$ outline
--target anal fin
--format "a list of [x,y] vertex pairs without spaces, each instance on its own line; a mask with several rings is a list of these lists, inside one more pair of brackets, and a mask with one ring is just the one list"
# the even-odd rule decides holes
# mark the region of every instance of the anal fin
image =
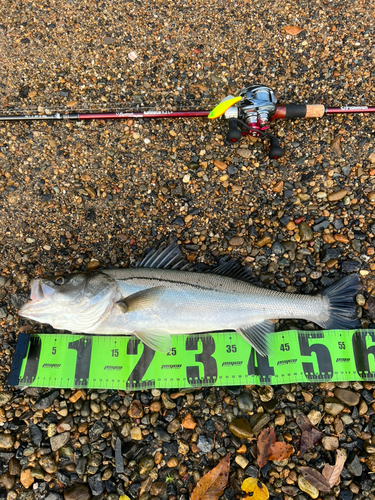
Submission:
[[269,320],[264,320],[263,322],[259,323],[238,328],[236,330],[261,356],[266,357],[272,357],[272,351],[270,339],[270,334],[274,332],[274,323]]
[[172,340],[171,335],[167,332],[160,330],[154,330],[150,331],[134,331],[133,334],[138,337],[141,341],[153,350],[158,352],[167,353],[171,351],[172,347]]

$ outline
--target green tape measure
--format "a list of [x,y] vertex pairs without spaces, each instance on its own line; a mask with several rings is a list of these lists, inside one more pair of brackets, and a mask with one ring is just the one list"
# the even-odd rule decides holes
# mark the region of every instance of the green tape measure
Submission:
[[172,336],[172,350],[167,354],[155,352],[134,337],[118,336],[99,336],[60,334],[20,334],[9,379],[9,385],[61,388],[87,388],[135,390],[157,388],[185,389],[190,387],[277,384],[304,382],[375,380],[375,330],[333,330],[316,332],[302,331],[277,332],[271,336],[274,356],[270,358],[260,357],[243,338],[235,332],[216,333]]

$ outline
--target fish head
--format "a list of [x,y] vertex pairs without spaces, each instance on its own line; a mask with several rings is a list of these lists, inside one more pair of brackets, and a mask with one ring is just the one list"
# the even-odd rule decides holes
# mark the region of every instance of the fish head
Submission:
[[84,333],[95,326],[101,319],[113,306],[118,295],[117,283],[105,273],[97,273],[76,273],[36,279],[32,280],[31,287],[30,300],[20,308],[18,314],[38,322],[50,324],[55,328]]

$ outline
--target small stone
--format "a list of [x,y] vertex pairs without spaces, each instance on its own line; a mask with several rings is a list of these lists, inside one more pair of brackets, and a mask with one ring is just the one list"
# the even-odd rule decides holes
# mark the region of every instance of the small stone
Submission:
[[172,434],[176,432],[181,429],[181,423],[179,419],[177,418],[176,418],[172,420],[167,427],[167,432],[170,434]]
[[6,405],[13,397],[13,395],[11,392],[7,392],[3,391],[5,392],[0,392],[0,407],[2,407]]
[[0,433],[0,449],[2,449],[4,450],[13,448],[14,442],[15,441],[14,437],[10,434]]
[[270,236],[266,235],[265,234],[262,238],[255,242],[256,245],[260,247],[262,247],[270,243],[271,241],[271,240]]
[[347,196],[349,192],[345,189],[341,189],[339,190],[329,194],[328,197],[328,201],[337,201],[341,200],[346,196]]
[[50,443],[52,451],[56,451],[58,450],[65,445],[66,445],[70,438],[70,432],[64,432],[60,434],[57,434],[54,436],[50,438]]
[[19,461],[15,458],[13,456],[9,462],[8,470],[11,475],[16,475],[20,474],[21,470],[21,467]]
[[371,192],[367,193],[367,197],[370,202],[371,202],[375,201],[375,191],[369,191]]
[[370,163],[374,164],[375,162],[375,152],[373,152],[369,155],[368,159],[370,162]]
[[252,153],[250,150],[246,149],[239,149],[237,152],[239,156],[240,156],[245,159],[249,159],[251,157]]
[[333,451],[337,449],[339,445],[339,441],[337,437],[333,436],[324,436],[322,439],[322,444],[324,449],[328,451]]
[[229,241],[229,245],[237,247],[243,245],[245,241],[244,238],[240,237],[232,237]]
[[215,160],[214,162],[214,166],[215,166],[221,170],[223,171],[226,170],[227,166],[227,164],[226,163],[219,160]]
[[242,392],[237,398],[237,402],[239,410],[242,412],[249,412],[253,411],[254,405],[253,400],[251,396],[248,392]]
[[361,462],[359,460],[358,455],[353,453],[346,462],[346,467],[349,472],[352,476],[358,477],[362,475],[363,470]]
[[183,419],[181,424],[183,428],[194,430],[197,424],[197,423],[194,417],[189,413],[187,413]]
[[7,491],[12,490],[15,484],[15,480],[14,476],[9,473],[10,472],[5,472],[5,473],[1,475],[0,480],[1,483]]
[[58,390],[54,390],[42,396],[35,405],[34,405],[37,410],[46,409],[50,407],[55,400],[59,397],[60,393]]
[[299,475],[298,478],[298,485],[301,490],[306,493],[312,498],[314,499],[318,498],[319,494],[319,490],[316,488],[310,483],[301,475]]
[[161,397],[163,402],[164,407],[168,409],[172,409],[176,407],[176,404],[170,397],[167,393],[162,393]]
[[142,432],[140,427],[136,426],[138,427],[133,427],[130,431],[130,435],[131,439],[138,440],[136,441],[141,441],[143,438]]
[[336,398],[338,399],[345,404],[349,406],[356,406],[359,402],[360,398],[359,394],[346,389],[336,388],[334,392]]
[[157,426],[155,429],[154,435],[156,439],[163,442],[167,442],[171,441],[171,437],[161,426]]
[[366,414],[368,410],[368,406],[364,400],[361,400],[360,404],[359,405],[359,415],[362,416]]
[[295,229],[296,225],[294,222],[295,221],[289,221],[287,225],[286,224],[286,228],[290,231],[293,231]]
[[263,413],[259,413],[261,414],[256,414],[250,417],[250,421],[249,423],[251,428],[253,432],[253,434],[257,435],[265,425],[267,425],[271,418],[269,414]]
[[197,444],[198,449],[204,453],[207,453],[211,451],[213,446],[213,440],[209,437],[202,435],[200,435],[198,439]]
[[[313,394],[307,391],[302,391],[301,393],[306,403],[307,402],[311,402],[311,401],[313,398],[314,397]],[[313,278],[311,275],[312,279],[314,279],[316,278]]]
[[102,494],[104,490],[101,473],[97,473],[88,477],[88,483],[92,493],[92,495],[96,496]]
[[81,398],[83,393],[82,392],[81,390],[78,390],[70,396],[69,401],[73,403],[75,403]]
[[313,239],[313,231],[309,225],[305,222],[301,222],[298,227],[300,236],[301,237],[301,241],[309,241]]
[[64,491],[64,500],[91,500],[92,497],[89,486],[85,485],[87,484],[81,484],[77,483],[72,486]]
[[248,438],[250,438],[254,436],[254,434],[247,419],[243,418],[239,418],[232,421],[229,425],[229,430],[237,437],[241,439]]
[[259,396],[262,402],[267,402],[274,398],[274,390],[272,386],[267,385],[265,386],[260,386],[258,390]]
[[153,483],[150,490],[150,494],[154,497],[158,497],[160,498],[162,496],[166,489],[166,483],[161,481],[157,481]]
[[26,470],[21,471],[20,480],[21,484],[27,489],[33,484],[34,480],[34,479],[31,474],[31,470],[30,469],[26,469]]
[[235,460],[236,463],[243,469],[245,469],[249,463],[249,460],[248,460],[244,457],[241,455],[236,455]]
[[280,193],[283,191],[284,183],[283,181],[279,181],[273,188],[273,192]]
[[43,480],[44,480],[45,476],[45,472],[44,471],[39,464],[36,464],[31,470],[31,476],[36,479]]
[[316,410],[311,410],[307,416],[311,423],[311,424],[315,426],[318,425],[321,420],[322,416],[320,412]]
[[282,426],[285,424],[286,417],[285,414],[277,414],[275,418],[275,425]]
[[334,399],[335,398],[327,398],[324,405],[324,410],[329,414],[334,416],[338,415],[344,408],[344,404],[343,406],[339,401]]
[[58,468],[56,463],[51,455],[44,455],[39,459],[39,463],[41,466],[47,473],[52,474],[56,473],[57,469]]
[[142,418],[143,416],[143,407],[139,400],[133,400],[128,411],[128,413],[129,417],[137,419],[138,418]]
[[150,404],[149,410],[154,413],[160,412],[161,408],[161,402],[159,401],[154,401]]

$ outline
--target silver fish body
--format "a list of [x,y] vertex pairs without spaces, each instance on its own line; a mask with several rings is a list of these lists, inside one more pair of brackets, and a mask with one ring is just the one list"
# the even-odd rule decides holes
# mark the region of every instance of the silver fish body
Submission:
[[182,334],[214,331],[235,330],[247,339],[261,355],[270,355],[269,334],[275,327],[271,319],[294,318],[309,320],[327,329],[336,328],[354,328],[358,326],[354,297],[360,286],[360,280],[356,275],[348,276],[322,293],[314,296],[290,294],[260,288],[248,282],[248,276],[241,266],[225,264],[212,273],[199,273],[151,266],[156,262],[168,266],[172,260],[165,259],[169,252],[176,261],[177,250],[169,247],[149,259],[150,267],[105,270],[90,274],[80,273],[48,280],[35,280],[32,284],[31,300],[20,309],[19,314],[38,321],[50,324],[55,328],[82,333],[135,335],[155,350],[167,352],[171,349],[171,334]]

